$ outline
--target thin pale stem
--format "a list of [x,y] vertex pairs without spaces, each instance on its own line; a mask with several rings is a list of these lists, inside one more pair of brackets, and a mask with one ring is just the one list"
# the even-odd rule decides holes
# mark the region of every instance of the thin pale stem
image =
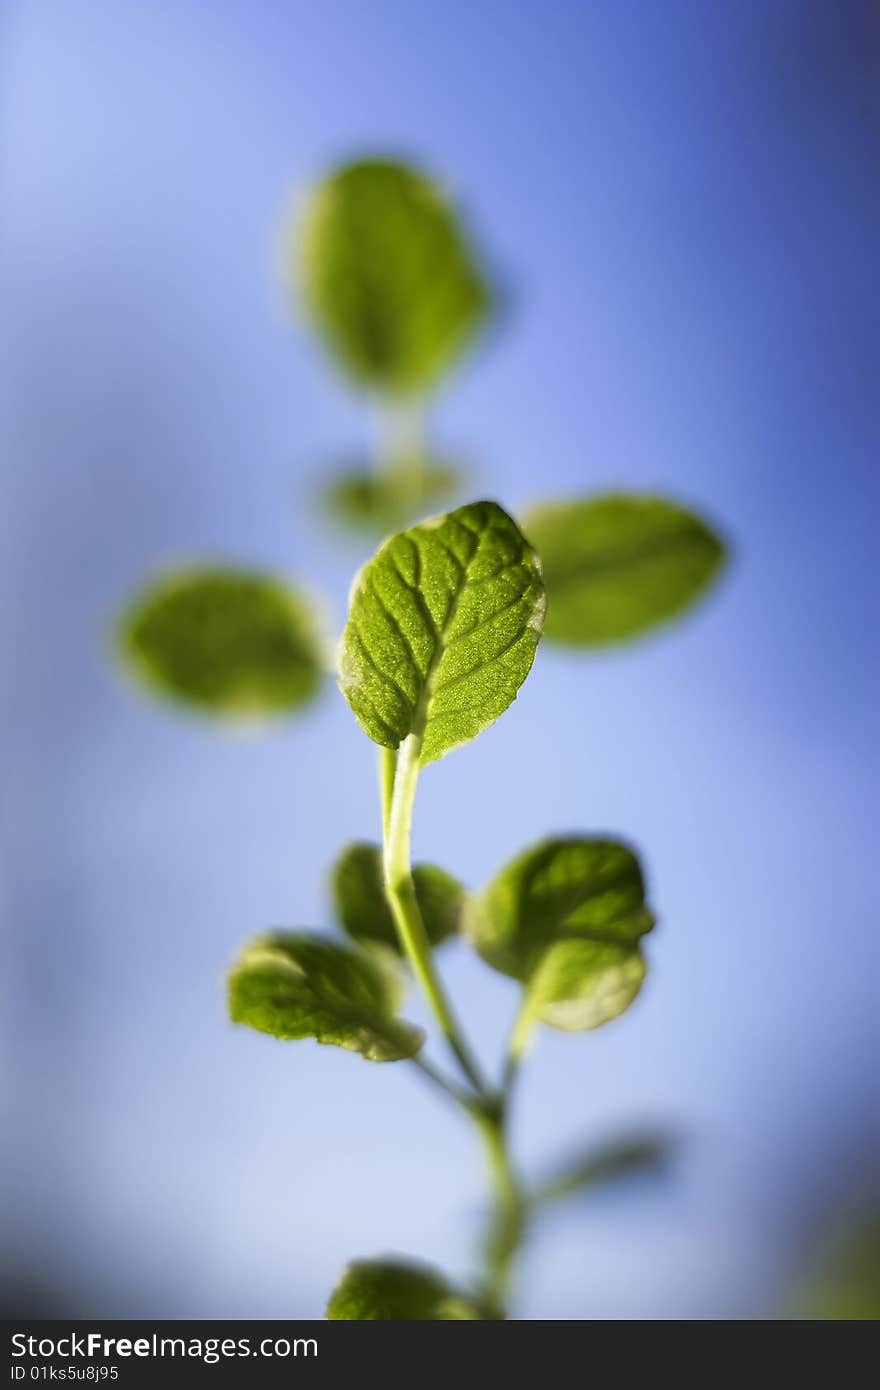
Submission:
[[416,896],[412,878],[410,856],[412,814],[418,778],[421,740],[417,734],[410,734],[399,747],[390,814],[385,835],[384,867],[386,892],[399,937],[416,976],[423,989],[451,1049],[479,1096],[489,1093],[478,1067],[463,1036],[436,969]]
[[494,1194],[494,1207],[485,1249],[487,1273],[486,1290],[491,1302],[505,1316],[509,1300],[513,1262],[524,1237],[528,1203],[514,1172],[509,1153],[505,1113],[501,1111],[493,1113],[484,1112],[476,1117],[484,1142]]
[[389,398],[379,401],[379,424],[380,440],[377,452],[377,466],[379,472],[416,493],[420,490],[423,479],[425,463],[425,410],[423,401],[418,398]]
[[518,1207],[520,1202],[519,1188],[513,1173],[507,1146],[506,1131],[503,1119],[482,1113],[479,1120],[480,1130],[484,1137],[491,1176],[500,1203],[508,1212]]
[[[523,1237],[528,1205],[512,1167],[507,1140],[507,1097],[490,1091],[463,1035],[436,968],[415,891],[411,869],[411,834],[413,810],[420,767],[421,736],[411,733],[396,752],[383,749],[380,758],[380,788],[382,793],[385,889],[400,941],[449,1045],[476,1094],[463,1091],[422,1058],[413,1059],[424,1075],[472,1115],[483,1137],[494,1195],[492,1226],[486,1249],[487,1276],[486,1291],[493,1305],[503,1316],[508,1302],[512,1264]],[[511,1083],[532,1023],[523,1010],[514,1028],[508,1055],[507,1086]]]
[[382,822],[383,842],[387,840],[389,832],[394,784],[397,766],[397,748],[381,747],[379,751],[379,779],[382,814]]
[[471,1095],[456,1084],[420,1055],[416,1055],[410,1059],[423,1075],[438,1089],[445,1093],[446,1097],[473,1115],[478,1104]]
[[531,1037],[534,1024],[534,1018],[531,1012],[528,994],[526,991],[516,1016],[508,1045],[502,1083],[504,1096],[509,1100],[518,1075],[520,1066]]

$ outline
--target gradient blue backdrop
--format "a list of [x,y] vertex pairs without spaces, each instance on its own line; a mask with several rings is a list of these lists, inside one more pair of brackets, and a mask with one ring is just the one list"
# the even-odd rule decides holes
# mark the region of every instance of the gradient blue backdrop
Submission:
[[[521,1311],[531,1317],[746,1316],[771,1305],[797,1268],[804,1227],[854,1186],[876,1134],[877,885],[871,719],[876,707],[878,241],[876,9],[866,3],[578,2],[43,0],[3,8],[2,156],[4,814],[5,1238],[7,1273],[45,1306],[108,1316],[316,1316],[346,1257],[397,1248],[466,1270],[482,1191],[472,1136],[402,1067],[374,1068],[334,1049],[282,1045],[227,1025],[222,972],[243,937],[266,924],[326,922],[325,868],[342,841],[377,832],[373,755],[333,687],[308,716],[264,737],[231,736],[135,696],[106,660],[106,631],[121,598],[162,561],[197,554],[277,567],[331,594],[338,627],[351,572],[366,552],[323,529],[308,501],[317,461],[364,444],[369,421],[292,316],[279,277],[281,236],[296,196],[338,156],[386,148],[421,159],[454,187],[509,291],[509,316],[437,404],[436,440],[473,458],[477,490],[508,503],[605,487],[659,488],[703,508],[732,538],[735,560],[722,589],[688,623],[633,650],[582,660],[546,648],[519,702],[493,731],[425,774],[414,845],[477,884],[519,846],[553,828],[621,831],[642,846],[661,920],[645,995],[624,1021],[589,1037],[542,1036],[524,1086],[515,1137],[532,1172],[564,1147],[654,1119],[682,1131],[686,1147],[672,1183],[558,1214],[524,1269]],[[445,968],[488,1056],[511,1011],[512,991],[455,947]]]

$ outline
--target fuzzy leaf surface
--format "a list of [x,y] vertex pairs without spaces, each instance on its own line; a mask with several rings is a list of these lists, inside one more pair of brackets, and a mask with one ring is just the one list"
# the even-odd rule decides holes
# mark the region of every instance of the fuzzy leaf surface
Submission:
[[340,686],[364,731],[378,744],[396,749],[411,734],[421,739],[421,763],[426,764],[473,738],[509,708],[531,667],[544,616],[544,587],[536,554],[511,517],[492,501],[468,505],[402,532],[388,540],[358,574],[353,585],[349,615],[340,648]]

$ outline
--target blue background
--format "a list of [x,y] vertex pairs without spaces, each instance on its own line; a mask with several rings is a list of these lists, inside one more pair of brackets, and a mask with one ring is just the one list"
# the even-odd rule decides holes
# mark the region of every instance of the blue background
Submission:
[[[7,1274],[26,1306],[110,1316],[317,1316],[344,1260],[392,1248],[467,1270],[483,1188],[473,1137],[404,1067],[373,1067],[334,1049],[279,1044],[226,1023],[222,974],[242,938],[265,925],[327,923],[326,868],[340,844],[377,833],[374,757],[334,688],[303,718],[263,735],[230,735],[137,696],[108,661],[107,629],[130,588],[168,559],[217,556],[277,568],[332,596],[328,628],[340,626],[350,574],[367,551],[324,528],[310,501],[320,460],[364,447],[370,423],[362,402],[338,382],[291,311],[279,267],[295,198],[335,159],[378,148],[421,160],[451,186],[510,294],[507,317],[436,404],[435,440],[473,459],[474,489],[508,504],[602,488],[660,489],[702,508],[731,537],[735,560],[719,592],[685,624],[632,649],[588,658],[544,648],[518,703],[492,731],[423,776],[414,845],[477,885],[520,846],[554,828],[621,831],[642,848],[662,926],[650,942],[651,979],[630,1015],[593,1036],[542,1035],[523,1086],[515,1139],[528,1172],[583,1141],[654,1121],[682,1133],[682,1155],[670,1182],[559,1210],[525,1262],[519,1312],[533,1318],[750,1316],[777,1305],[825,1215],[858,1189],[877,1140],[876,1009],[878,985],[875,760],[878,326],[877,19],[869,3],[384,2],[47,0],[6,6],[2,17],[3,639],[4,1014],[9,1041],[3,1081]],[[455,946],[442,963],[487,1059],[495,1057],[514,991]]]

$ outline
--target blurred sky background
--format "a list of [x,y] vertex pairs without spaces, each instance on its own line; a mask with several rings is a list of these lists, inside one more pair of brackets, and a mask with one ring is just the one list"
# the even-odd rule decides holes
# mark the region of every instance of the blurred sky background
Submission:
[[[775,1306],[801,1265],[811,1230],[864,1185],[878,1139],[876,790],[878,405],[878,12],[872,3],[774,0],[325,1],[40,0],[3,6],[0,111],[2,362],[3,763],[4,1269],[19,1309],[109,1317],[317,1317],[345,1259],[395,1249],[468,1270],[484,1181],[474,1138],[403,1066],[374,1067],[332,1048],[280,1043],[227,1024],[222,977],[241,940],[263,926],[327,924],[326,869],[346,839],[378,835],[374,755],[334,687],[308,714],[259,737],[230,734],[134,694],[107,659],[107,628],[130,589],[167,560],[218,557],[279,569],[330,594],[338,628],[352,571],[372,547],[327,530],[311,503],[320,462],[364,446],[369,419],[293,317],[278,274],[283,232],[296,196],[339,157],[385,150],[420,160],[452,187],[509,292],[506,318],[436,403],[435,441],[473,459],[473,490],[508,505],[607,487],[661,490],[703,509],[731,537],[735,560],[719,591],[687,622],[637,647],[590,658],[544,648],[515,708],[471,747],[431,767],[422,779],[413,846],[477,885],[524,844],[552,830],[618,831],[642,848],[661,928],[649,942],[650,982],[626,1018],[593,1035],[542,1034],[522,1088],[514,1137],[530,1173],[582,1142],[655,1122],[684,1136],[672,1178],[560,1209],[524,1262],[519,1314],[538,1318],[755,1316]],[[455,945],[442,965],[488,1059],[504,1034],[515,991]]]

